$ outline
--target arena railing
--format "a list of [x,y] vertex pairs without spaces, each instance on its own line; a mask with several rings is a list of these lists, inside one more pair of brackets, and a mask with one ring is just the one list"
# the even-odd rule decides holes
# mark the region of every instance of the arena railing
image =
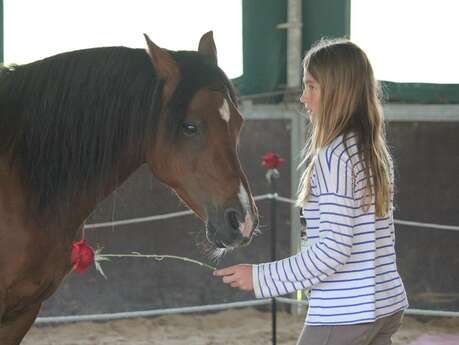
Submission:
[[[155,316],[173,314],[179,314],[214,311],[236,308],[257,306],[270,304],[273,299],[260,299],[256,300],[252,300],[228,303],[176,308],[171,308],[128,312],[81,315],[49,317],[38,317],[34,324],[51,324],[84,321],[106,321],[130,318]],[[140,223],[161,220],[191,215],[192,211],[187,210],[165,214],[107,222],[90,224],[86,225],[84,229],[92,229]],[[453,231],[459,231],[459,226],[428,223],[394,219],[394,223],[407,226]],[[416,309],[408,308],[405,313],[409,315],[416,315],[437,317],[459,317],[459,312],[451,311]],[[294,204],[295,200],[281,196],[276,193],[270,193],[261,195],[254,198],[257,201],[269,199],[285,203]],[[307,306],[306,300],[283,297],[276,297],[275,300],[281,303]]]

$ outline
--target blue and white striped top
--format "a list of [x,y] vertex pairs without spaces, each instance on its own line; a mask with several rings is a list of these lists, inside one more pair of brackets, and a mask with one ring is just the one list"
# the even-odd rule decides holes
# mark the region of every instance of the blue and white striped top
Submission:
[[[303,289],[310,289],[309,298],[309,305],[306,321],[307,325],[334,325],[372,322],[381,317],[387,316],[407,308],[408,304],[405,290],[396,266],[395,242],[392,200],[388,216],[380,218],[375,216],[374,197],[368,211],[364,212],[361,206],[367,182],[362,163],[359,158],[355,136],[346,137],[347,152],[343,140],[343,136],[340,136],[317,154],[312,176],[310,196],[302,211],[302,216],[306,222],[307,246],[296,255],[277,261],[253,266],[253,280],[255,296],[259,298],[272,297],[289,293]],[[391,194],[393,199],[393,187]]]

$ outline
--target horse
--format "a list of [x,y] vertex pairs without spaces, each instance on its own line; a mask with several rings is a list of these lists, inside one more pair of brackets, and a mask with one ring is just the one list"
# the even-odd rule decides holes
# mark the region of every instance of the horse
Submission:
[[0,345],[18,345],[35,320],[43,301],[53,294],[71,268],[70,256],[72,243],[81,238],[85,221],[98,203],[105,198],[142,165],[147,164],[153,175],[172,189],[205,224],[206,238],[216,250],[226,250],[249,244],[258,224],[258,212],[245,174],[238,158],[239,135],[243,121],[238,105],[236,93],[230,81],[217,64],[217,51],[211,31],[201,37],[197,51],[173,51],[160,48],[145,34],[146,50],[123,47],[101,47],[63,53],[27,64],[3,66],[0,70]]

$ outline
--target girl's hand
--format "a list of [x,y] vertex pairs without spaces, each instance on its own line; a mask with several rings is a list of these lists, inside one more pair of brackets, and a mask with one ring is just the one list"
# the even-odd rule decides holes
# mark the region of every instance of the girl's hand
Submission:
[[213,275],[219,277],[223,277],[222,281],[227,284],[234,288],[238,288],[244,291],[249,292],[253,290],[252,273],[252,265],[244,264],[237,265],[213,271]]

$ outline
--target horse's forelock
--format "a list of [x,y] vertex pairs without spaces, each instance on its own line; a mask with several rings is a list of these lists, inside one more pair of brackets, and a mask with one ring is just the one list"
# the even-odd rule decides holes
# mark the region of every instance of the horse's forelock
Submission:
[[167,119],[166,123],[169,142],[173,143],[176,140],[186,116],[186,111],[194,96],[201,88],[208,88],[225,93],[236,103],[236,93],[231,83],[222,70],[210,59],[200,53],[188,51],[179,51],[172,53],[180,68],[181,78],[167,106],[166,113]]

